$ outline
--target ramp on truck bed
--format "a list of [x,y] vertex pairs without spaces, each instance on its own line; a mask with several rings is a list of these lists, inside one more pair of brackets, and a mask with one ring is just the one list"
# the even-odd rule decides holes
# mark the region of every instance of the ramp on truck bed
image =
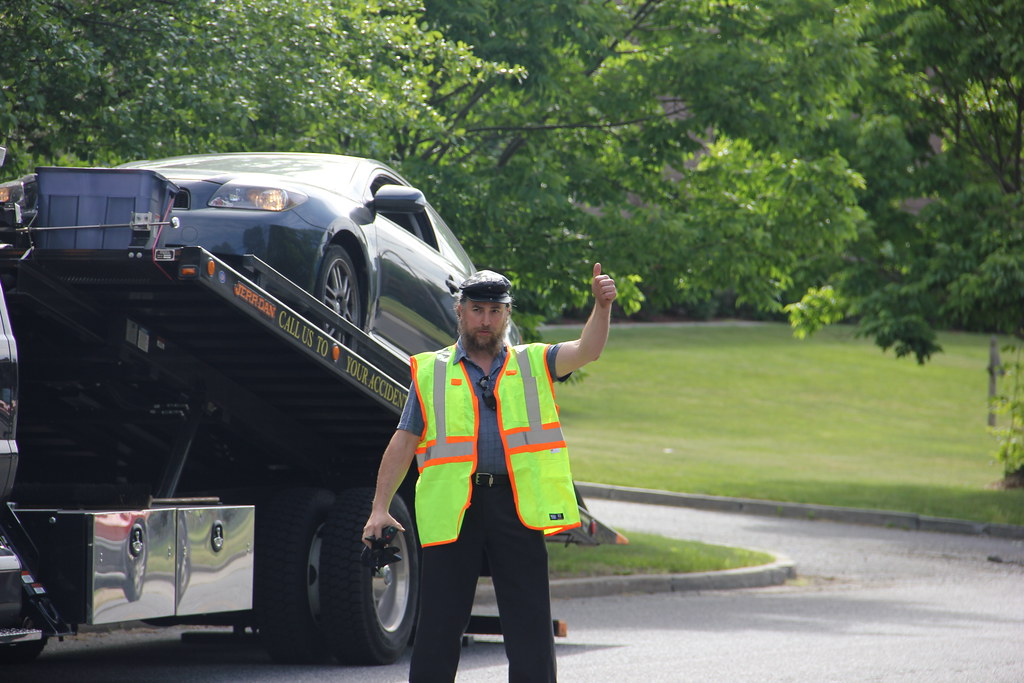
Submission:
[[[150,483],[155,498],[188,496],[265,486],[272,471],[275,486],[306,481],[312,471],[324,485],[372,484],[377,462],[404,403],[409,379],[408,361],[387,350],[253,257],[234,267],[198,247],[153,251],[48,251],[0,254],[0,275],[4,281],[23,377],[18,436],[21,457],[13,499],[43,504],[63,484],[59,502],[128,502]],[[35,451],[45,452],[45,459],[32,457]]]

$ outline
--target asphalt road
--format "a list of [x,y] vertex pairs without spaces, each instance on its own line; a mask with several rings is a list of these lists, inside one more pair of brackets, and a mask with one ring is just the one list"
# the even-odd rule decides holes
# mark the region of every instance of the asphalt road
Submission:
[[[633,594],[554,600],[554,614],[569,624],[569,637],[557,641],[560,681],[593,683],[645,681],[824,682],[880,681],[1018,683],[1024,680],[1024,541],[983,536],[914,531],[822,521],[774,518],[590,499],[589,507],[600,519],[622,530],[643,530],[674,537],[767,550],[787,555],[796,565],[798,578],[784,586],[724,591]],[[50,645],[32,666],[0,670],[0,681],[97,681],[362,681],[380,683],[406,680],[407,658],[392,666],[379,668],[287,667],[272,664],[253,643],[217,635],[197,643],[181,643],[180,629],[136,630],[99,635],[89,634]],[[507,680],[500,639],[477,638],[464,652],[459,681],[486,682]]]

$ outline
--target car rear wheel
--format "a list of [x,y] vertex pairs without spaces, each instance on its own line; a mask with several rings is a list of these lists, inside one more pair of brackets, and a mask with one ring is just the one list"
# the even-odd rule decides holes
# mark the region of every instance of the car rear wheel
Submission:
[[[352,258],[344,248],[336,245],[326,248],[317,285],[316,296],[333,311],[356,327],[362,329],[363,323],[363,309],[358,271]],[[337,337],[334,330],[327,330],[331,335]]]

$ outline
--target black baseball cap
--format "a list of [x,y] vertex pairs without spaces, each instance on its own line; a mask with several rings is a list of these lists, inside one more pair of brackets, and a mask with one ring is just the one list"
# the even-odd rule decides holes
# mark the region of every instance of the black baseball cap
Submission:
[[512,299],[510,293],[511,283],[504,275],[488,270],[482,270],[475,273],[461,283],[459,288],[462,292],[463,298],[478,302],[511,303]]

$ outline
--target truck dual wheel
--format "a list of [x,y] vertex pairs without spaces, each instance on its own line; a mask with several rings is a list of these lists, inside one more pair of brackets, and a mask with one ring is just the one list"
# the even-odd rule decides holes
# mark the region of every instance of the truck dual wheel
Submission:
[[320,568],[324,524],[334,502],[334,496],[329,491],[315,488],[297,488],[284,491],[256,509],[256,561],[254,573],[254,609],[263,646],[273,659],[283,663],[320,663],[330,659],[330,652],[320,626],[321,619],[320,594],[322,585]]
[[340,662],[351,664],[390,664],[399,658],[410,641],[416,616],[419,584],[418,546],[411,514],[400,496],[395,495],[389,511],[407,531],[398,534],[392,544],[398,547],[401,561],[389,565],[375,573],[361,563],[363,527],[369,515],[374,491],[368,488],[357,488],[340,492],[325,526],[321,558],[321,622],[330,649]]

